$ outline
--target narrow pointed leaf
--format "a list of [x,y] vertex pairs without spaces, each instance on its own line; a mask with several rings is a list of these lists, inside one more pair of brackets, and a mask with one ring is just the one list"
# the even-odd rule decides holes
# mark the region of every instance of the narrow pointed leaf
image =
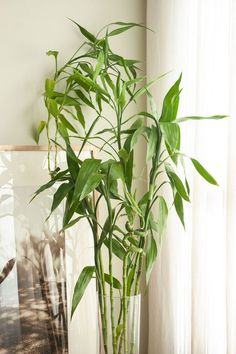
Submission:
[[178,125],[179,124],[169,123],[161,123],[160,125],[161,131],[163,135],[165,141],[171,149],[170,153],[171,153],[177,149],[178,150],[180,146],[180,129]]
[[146,256],[146,260],[145,258],[146,264],[146,281],[148,284],[149,280],[153,266],[157,256],[157,249],[156,242],[153,236],[150,236],[148,239],[147,243]]
[[95,82],[101,70],[104,63],[104,53],[101,51],[99,54],[97,61],[97,64],[94,72],[93,79]]
[[176,173],[168,169],[167,170],[167,174],[169,178],[173,183],[177,191],[183,199],[189,202],[190,201],[189,198],[188,194],[180,178],[178,177]]
[[55,85],[55,81],[51,79],[48,79],[48,77],[45,81],[45,92],[47,97],[51,98],[53,95]]
[[70,183],[62,183],[54,194],[53,199],[51,210],[51,213],[59,206],[62,201],[73,187],[74,186]]
[[86,184],[92,174],[97,172],[99,168],[101,161],[102,160],[94,159],[85,159],[82,163],[76,182],[75,187],[74,196],[80,196],[85,187]]
[[84,93],[80,90],[75,90],[76,93],[79,98],[88,106],[94,109],[94,106],[88,97],[86,97]]
[[81,108],[80,105],[76,105],[75,109],[76,107],[76,110],[78,119],[83,128],[85,128],[85,119]]
[[157,148],[157,144],[158,134],[157,128],[154,126],[152,126],[149,137],[148,137],[147,154],[147,161],[151,160],[155,153]]
[[179,117],[176,121],[179,123],[193,120],[218,120],[223,119],[227,117],[227,115],[217,115],[213,116],[207,116],[203,117],[199,116],[191,116],[180,118]]
[[159,236],[162,236],[163,232],[164,233],[168,216],[168,207],[164,198],[165,197],[159,196],[158,211],[158,216],[157,225],[156,225]]
[[66,118],[63,114],[59,114],[58,117],[65,128],[66,128],[75,133],[77,133],[77,131],[72,125]]
[[84,36],[86,38],[93,43],[95,43],[97,39],[96,38],[95,36],[88,31],[83,27],[76,22],[74,20],[70,19],[75,25],[79,27],[80,31]]
[[76,73],[70,76],[70,81],[74,80],[75,81],[79,84],[83,85],[81,86],[83,87],[87,87],[87,89],[90,89],[94,91],[95,92],[97,92],[106,96],[110,96],[109,95],[103,88],[102,89],[99,85],[89,78],[83,75],[77,71]]
[[[122,287],[120,282],[117,278],[113,277],[112,276],[113,281],[112,279],[113,283],[113,287],[116,289],[121,289]],[[106,282],[110,285],[111,285],[111,282],[110,275],[106,273],[104,273],[104,277]]]
[[46,121],[42,120],[43,121],[40,121],[35,133],[35,140],[37,144],[39,143],[39,139],[42,132],[46,126],[47,125]]
[[160,122],[170,122],[175,120],[176,119],[179,103],[180,88],[179,88],[182,76],[182,73],[179,78],[170,89],[167,93],[165,97],[163,102],[163,106],[161,115]]
[[78,279],[74,289],[72,301],[71,315],[71,319],[72,318],[75,311],[81,300],[88,285],[92,278],[95,271],[95,267],[93,266],[86,266],[82,271]]
[[198,172],[205,180],[211,184],[216,185],[218,185],[217,181],[214,178],[200,163],[200,162],[193,158],[191,158],[191,160],[195,168]]
[[180,197],[179,193],[176,193],[174,200],[174,203],[175,209],[184,228],[185,228],[184,216],[184,212],[183,203],[181,196]]
[[82,200],[89,194],[93,191],[94,191],[97,186],[99,185],[102,180],[104,176],[105,175],[103,175],[99,173],[94,173],[89,176],[89,177],[82,189],[81,194],[79,198],[80,202]]

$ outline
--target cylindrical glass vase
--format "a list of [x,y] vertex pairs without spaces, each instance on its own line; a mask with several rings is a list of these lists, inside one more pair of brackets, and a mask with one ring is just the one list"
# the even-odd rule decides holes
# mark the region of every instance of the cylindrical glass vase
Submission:
[[[100,354],[139,354],[140,344],[140,319],[141,299],[141,295],[134,296],[128,296],[125,301],[124,298],[115,296],[113,298],[113,305],[111,302],[111,298],[108,296],[104,299],[106,307],[107,318],[103,322],[103,326],[106,322],[106,327],[105,334],[102,328],[102,319],[100,318],[100,334],[101,338],[100,343]],[[124,317],[124,309],[126,309],[125,313]],[[101,310],[100,312],[100,316],[101,318]],[[126,304],[123,302],[126,301]]]

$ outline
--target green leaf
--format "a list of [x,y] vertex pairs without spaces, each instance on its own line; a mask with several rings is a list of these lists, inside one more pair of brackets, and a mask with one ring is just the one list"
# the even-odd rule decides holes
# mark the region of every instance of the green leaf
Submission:
[[79,65],[84,72],[88,74],[91,79],[93,76],[93,69],[91,64],[89,63],[80,62]]
[[192,116],[180,118],[179,117],[176,121],[179,123],[191,120],[218,120],[223,119],[229,116],[225,115],[216,115],[214,116],[207,116],[203,117],[199,116]]
[[57,104],[56,100],[49,98],[47,101],[47,106],[49,113],[53,115],[56,119],[58,115],[58,113],[59,113]]
[[128,161],[129,157],[129,153],[123,148],[119,150],[118,153],[121,159],[126,163]]
[[148,238],[146,252],[146,260],[145,258],[146,264],[146,281],[148,284],[149,280],[153,266],[157,256],[157,247],[156,242],[153,236],[151,234]]
[[118,35],[132,28],[134,26],[132,25],[127,25],[127,26],[116,29],[108,33],[108,35],[109,37]]
[[78,105],[75,106],[76,110],[78,119],[83,128],[85,128],[85,120],[81,107]]
[[101,163],[101,160],[95,159],[85,159],[82,163],[78,176],[76,181],[74,195],[76,197],[80,197],[82,193],[85,188],[85,186],[89,179],[93,174],[98,172],[99,167]]
[[114,25],[123,26],[114,30],[109,33],[108,32],[108,36],[113,36],[118,35],[134,27],[139,27],[143,28],[148,29],[145,25],[137,23],[131,22],[115,22],[110,24],[110,25]]
[[54,194],[53,199],[53,200],[51,208],[51,213],[59,206],[62,201],[67,195],[69,192],[73,187],[74,186],[70,183],[62,183]]
[[130,192],[131,190],[133,179],[133,175],[134,157],[134,151],[131,151],[129,155],[129,158],[126,164],[125,169],[125,178],[127,187]]
[[80,216],[74,219],[68,223],[67,224],[63,224],[63,229],[64,231],[69,228],[70,228],[75,225],[81,220],[83,220],[81,219],[88,217],[85,215],[81,215],[83,216]]
[[144,77],[139,77],[134,79],[133,79],[126,82],[126,86],[128,87],[136,84],[144,80],[146,78]]
[[79,84],[81,84],[82,87],[87,87],[87,89],[94,90],[92,91],[97,92],[101,94],[109,97],[109,93],[100,87],[99,85],[89,78],[83,75],[77,71],[77,72],[70,76],[69,81],[71,81],[73,80]]
[[176,119],[179,103],[180,88],[179,88],[182,76],[182,73],[179,78],[170,89],[167,93],[165,97],[163,102],[163,106],[161,115],[160,122],[170,122],[175,120]]
[[76,22],[74,20],[70,19],[75,25],[79,27],[80,31],[84,36],[86,38],[90,41],[90,42],[95,43],[97,39],[96,38],[96,37],[89,32],[83,27]]
[[133,210],[136,213],[140,216],[142,217],[142,211],[139,207],[139,206],[136,201],[134,197],[133,198],[132,194],[126,191],[125,194],[126,197],[130,205],[129,205]]
[[141,135],[146,132],[146,128],[148,127],[144,126],[141,126],[140,128],[136,129],[132,135],[130,143],[130,150],[133,150],[134,147],[136,143],[137,143],[140,136]]
[[[113,252],[119,259],[124,260],[124,258],[126,255],[126,251],[125,249],[120,242],[119,243],[116,239],[112,239],[112,248]],[[104,240],[104,244],[108,249],[109,247],[109,240],[107,239]]]
[[95,268],[94,266],[86,266],[82,271],[79,277],[75,286],[72,300],[71,317],[72,318],[75,311],[82,298],[87,287],[94,274]]
[[103,174],[97,173],[92,173],[87,180],[84,186],[83,187],[79,200],[81,201],[82,200],[96,188],[100,183],[104,176]]
[[45,53],[49,56],[54,56],[56,60],[59,53],[58,51],[54,51],[50,50]]
[[77,134],[77,131],[72,125],[65,117],[63,114],[59,114],[58,117],[63,125],[68,129],[73,132]]
[[68,168],[70,172],[70,174],[74,181],[75,181],[78,175],[79,171],[79,161],[70,145],[71,144],[67,144],[67,146],[66,155]]
[[172,154],[176,149],[178,150],[180,146],[180,129],[178,125],[179,124],[171,123],[161,123],[160,125],[161,131],[163,135],[165,141],[171,149],[170,153]]
[[120,106],[121,111],[124,107],[126,102],[126,83],[124,83],[120,94],[118,99],[118,103]]
[[165,200],[162,196],[159,196],[158,201],[159,199],[158,208],[158,214],[157,229],[159,236],[163,236],[162,235],[164,232],[166,226],[168,215],[168,207]]
[[34,194],[33,199],[32,197],[31,202],[37,195],[41,193],[45,190],[50,188],[51,187],[58,181],[62,180],[68,172],[68,168],[67,170],[62,171],[58,173],[57,174],[57,175],[48,182],[40,187],[41,188],[38,188]]
[[112,217],[110,220],[110,216],[108,216],[103,226],[102,230],[98,243],[97,247],[98,247],[99,250],[101,248],[104,241],[106,237],[110,230],[111,230],[114,217],[115,213],[115,209],[112,209]]
[[116,97],[116,89],[114,83],[110,77],[107,73],[104,73],[103,76],[105,79],[107,83],[111,89],[115,97]]
[[188,194],[181,180],[177,175],[177,174],[168,168],[166,168],[166,171],[169,178],[173,183],[177,191],[183,199],[189,202],[190,201],[189,198]]
[[93,109],[94,109],[94,106],[90,100],[85,95],[81,90],[75,90],[76,93],[79,98],[88,106]]
[[35,140],[37,144],[39,143],[39,139],[42,132],[46,126],[47,125],[46,121],[42,120],[43,121],[40,121],[37,128],[35,132]]
[[[120,282],[117,278],[113,277],[112,276],[113,282],[113,287],[116,289],[121,289],[122,287]],[[106,282],[110,285],[111,285],[110,275],[106,273],[104,273],[104,277]]]
[[59,121],[58,124],[58,131],[63,139],[68,143],[69,143],[69,135],[66,127]]
[[200,162],[193,158],[191,158],[191,160],[195,168],[198,172],[205,180],[211,184],[216,185],[218,185],[217,181],[214,178],[200,163]]
[[96,65],[93,77],[93,79],[95,82],[101,70],[104,63],[104,53],[101,51],[99,54],[97,61],[97,65]]
[[55,81],[51,79],[48,79],[48,77],[45,81],[45,92],[47,97],[51,98],[53,95],[55,85]]
[[175,209],[184,228],[185,228],[184,216],[184,212],[183,203],[181,196],[180,197],[179,193],[176,193],[174,200],[174,203]]
[[122,167],[120,162],[110,159],[101,164],[100,168],[102,173],[106,174],[108,177],[108,170],[109,172],[109,179],[111,180],[115,180],[120,179],[124,181],[124,176]]
[[151,160],[153,156],[154,156],[157,149],[158,131],[156,127],[154,126],[152,126],[151,129],[150,134],[148,138],[147,153],[147,161]]
[[144,86],[137,90],[132,97],[132,100],[135,100],[142,95],[147,92],[148,88],[152,86],[156,81],[157,80],[152,80],[152,81],[148,83]]

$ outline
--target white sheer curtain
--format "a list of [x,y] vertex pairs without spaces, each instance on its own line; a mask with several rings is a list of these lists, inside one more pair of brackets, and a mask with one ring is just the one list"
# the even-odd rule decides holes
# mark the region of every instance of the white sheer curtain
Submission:
[[180,116],[194,115],[230,114],[230,118],[224,121],[183,123],[183,151],[200,160],[217,179],[220,187],[209,186],[188,167],[192,189],[191,205],[186,208],[185,217],[187,226],[184,232],[174,213],[171,215],[165,240],[152,276],[149,294],[149,354],[236,354],[236,177],[236,18],[236,0],[147,0],[147,26],[155,30],[155,34],[149,31],[147,41],[147,66],[148,76],[155,77],[166,72],[172,72],[160,82],[154,90],[157,100],[161,102],[164,92],[183,71]]

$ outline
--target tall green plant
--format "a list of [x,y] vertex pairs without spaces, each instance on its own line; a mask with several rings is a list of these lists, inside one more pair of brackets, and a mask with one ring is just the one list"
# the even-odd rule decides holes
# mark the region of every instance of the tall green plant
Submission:
[[[87,219],[92,231],[94,243],[94,266],[85,267],[81,273],[75,287],[72,305],[72,317],[91,278],[95,276],[97,281],[104,347],[105,353],[108,353],[107,343],[108,321],[106,282],[109,286],[111,325],[113,354],[124,353],[133,353],[133,348],[128,348],[127,339],[127,322],[128,296],[139,294],[141,273],[145,272],[148,280],[159,249],[167,220],[169,207],[162,192],[164,185],[172,191],[174,207],[181,222],[184,227],[184,203],[190,201],[189,186],[186,176],[183,182],[179,175],[180,166],[184,175],[183,161],[189,157],[181,152],[181,135],[180,124],[188,120],[221,119],[225,116],[200,117],[196,116],[177,118],[180,94],[181,76],[168,91],[164,99],[161,114],[158,114],[149,88],[155,81],[145,83],[146,78],[139,69],[137,60],[128,59],[113,51],[110,44],[111,39],[135,27],[144,27],[135,23],[116,22],[105,27],[95,36],[86,29],[75,23],[85,40],[74,54],[62,67],[58,67],[58,51],[50,51],[46,54],[55,58],[55,74],[45,80],[44,100],[48,116],[46,120],[40,122],[36,134],[37,143],[43,130],[47,133],[49,153],[52,145],[65,149],[67,158],[67,169],[62,171],[56,165],[52,167],[48,159],[51,180],[36,192],[35,196],[56,183],[60,183],[54,195],[51,212],[65,201],[65,210],[63,222],[63,230],[67,229],[83,219]],[[147,155],[142,167],[149,163],[147,192],[139,199],[133,184],[134,178],[134,159],[137,143],[141,138],[147,144]],[[106,155],[105,159],[92,158],[81,160],[81,154],[86,143],[96,146]],[[135,113],[132,117],[127,113],[129,106],[137,107],[137,103],[141,96],[146,96],[150,105],[150,110]],[[199,174],[208,182],[217,185],[216,181],[196,159],[189,159]],[[119,289],[122,299],[122,311],[117,322],[114,316],[114,294]],[[123,272],[123,278],[119,280],[114,277],[114,256],[120,260]],[[106,207],[106,217],[103,225],[98,217],[98,207],[103,200]],[[102,249],[108,248],[109,262],[108,274],[104,270]],[[80,142],[81,147],[77,155],[72,149],[71,137]],[[94,191],[99,197],[95,200],[90,196]]]

